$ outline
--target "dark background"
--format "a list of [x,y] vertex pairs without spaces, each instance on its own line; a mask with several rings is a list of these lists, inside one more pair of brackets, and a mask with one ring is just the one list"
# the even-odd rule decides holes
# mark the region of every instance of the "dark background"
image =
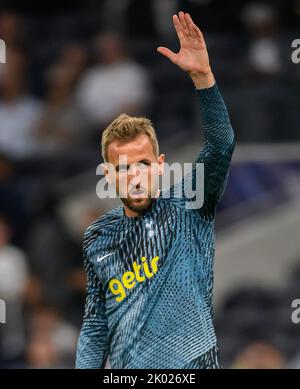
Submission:
[[[205,35],[213,70],[229,110],[238,145],[227,189],[219,209],[218,229],[221,245],[230,228],[240,229],[240,223],[261,223],[266,212],[273,217],[280,207],[291,209],[299,197],[300,153],[300,66],[292,63],[292,40],[300,38],[300,1],[204,1],[190,0],[150,1],[144,0],[110,1],[75,1],[62,3],[0,1],[0,38],[6,42],[7,62],[0,65],[0,298],[5,300],[7,308],[7,324],[0,324],[0,367],[73,367],[76,342],[82,319],[86,280],[82,267],[82,235],[87,226],[110,207],[110,203],[96,197],[96,166],[102,161],[100,143],[103,129],[117,114],[124,112],[151,117],[164,153],[177,160],[190,159],[195,145],[201,146],[201,127],[192,83],[189,77],[155,51],[160,44],[177,51],[178,43],[172,24],[172,13],[182,10],[190,13]],[[300,297],[300,248],[288,246],[280,262],[289,270],[275,284],[274,249],[272,241],[266,249],[258,240],[256,246],[261,249],[260,264],[269,263],[268,272],[258,267],[257,272],[267,276],[256,279],[255,274],[240,285],[231,282],[231,261],[226,272],[219,272],[217,283],[216,325],[224,367],[299,367],[300,329],[291,320],[291,301]],[[245,277],[244,254],[242,249],[238,253],[240,273]],[[233,247],[239,239],[238,232],[229,232]],[[292,238],[299,223],[290,227],[286,234]],[[276,235],[286,242],[286,236],[283,232]],[[218,290],[218,280],[226,285]]]

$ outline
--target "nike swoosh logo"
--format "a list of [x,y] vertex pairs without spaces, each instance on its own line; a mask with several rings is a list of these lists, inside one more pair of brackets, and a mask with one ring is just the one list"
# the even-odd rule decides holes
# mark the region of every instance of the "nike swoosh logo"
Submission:
[[97,256],[99,257],[97,257],[97,262],[99,262],[103,260],[105,258],[115,253],[110,253],[102,257]]

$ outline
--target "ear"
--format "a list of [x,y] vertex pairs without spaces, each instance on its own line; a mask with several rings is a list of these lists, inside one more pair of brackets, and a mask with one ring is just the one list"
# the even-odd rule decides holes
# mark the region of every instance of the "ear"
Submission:
[[159,168],[158,173],[160,176],[163,175],[164,169],[165,155],[163,154],[161,154],[158,159]]

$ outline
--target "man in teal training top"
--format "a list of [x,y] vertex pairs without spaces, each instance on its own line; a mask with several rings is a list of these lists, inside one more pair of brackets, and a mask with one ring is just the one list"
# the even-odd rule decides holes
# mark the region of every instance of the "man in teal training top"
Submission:
[[[216,337],[213,322],[212,298],[213,286],[213,265],[215,246],[215,221],[216,207],[225,188],[234,146],[234,136],[226,108],[212,72],[205,42],[202,33],[188,14],[182,12],[172,17],[180,43],[180,50],[177,54],[164,47],[158,47],[158,51],[190,75],[195,87],[195,92],[202,118],[205,143],[194,162],[204,164],[204,187],[202,207],[187,207],[190,200],[184,194],[178,195],[178,190],[188,184],[196,184],[196,167],[179,182],[171,187],[168,196],[163,196],[163,191],[157,190],[157,181],[149,178],[163,174],[164,155],[159,153],[156,135],[150,120],[122,114],[107,127],[102,136],[102,150],[106,179],[110,181],[112,176],[105,162],[115,168],[116,190],[123,204],[102,216],[88,227],[85,233],[83,246],[84,264],[88,279],[85,312],[77,347],[76,368],[103,368],[108,355],[112,369],[152,368],[157,369],[216,369],[220,367]],[[120,156],[126,155],[127,163],[120,163]],[[124,185],[128,191],[124,196]]]

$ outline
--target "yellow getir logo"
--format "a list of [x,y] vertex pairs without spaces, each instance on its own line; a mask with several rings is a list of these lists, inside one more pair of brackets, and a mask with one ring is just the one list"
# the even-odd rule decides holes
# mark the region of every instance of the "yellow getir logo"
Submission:
[[[133,263],[133,271],[129,271],[124,273],[121,278],[121,281],[115,278],[111,279],[109,283],[109,288],[112,293],[117,296],[116,299],[117,302],[121,302],[126,296],[126,289],[132,289],[136,284],[136,282],[142,282],[146,280],[146,277],[151,279],[158,270],[157,263],[159,259],[158,255],[151,260],[151,272],[150,270],[147,261],[146,257],[142,257],[141,260],[142,264],[140,266],[135,260]],[[141,274],[141,267],[143,270],[144,275]]]

